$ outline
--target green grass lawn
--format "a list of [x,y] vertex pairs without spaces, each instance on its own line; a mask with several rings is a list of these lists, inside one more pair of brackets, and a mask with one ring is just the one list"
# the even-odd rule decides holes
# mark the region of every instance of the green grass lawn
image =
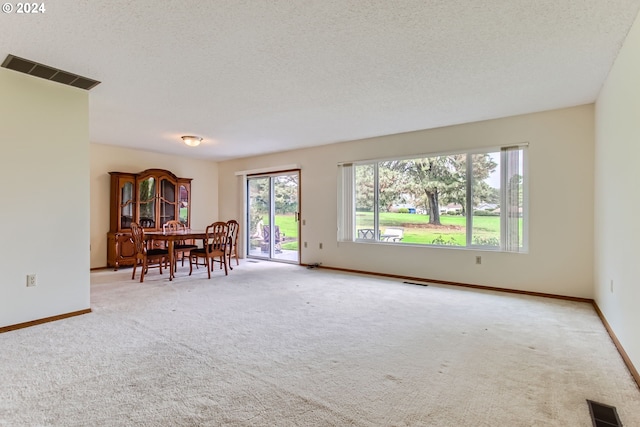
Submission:
[[[404,227],[403,243],[452,245],[461,246],[466,246],[466,216],[457,216],[441,215],[441,227],[429,225],[429,215],[398,213],[379,213],[379,220],[380,228],[383,233],[386,227]],[[496,216],[473,216],[474,236],[485,239],[494,238],[499,240],[500,232],[500,218]],[[358,212],[356,216],[356,228],[373,228],[373,213]]]
[[[275,223],[280,229],[281,236],[284,236],[285,243],[282,243],[282,249],[289,250],[298,250],[298,227],[299,223],[295,219],[295,214],[289,214],[287,215],[276,215]],[[288,240],[293,239],[292,242]]]
[[[384,233],[385,227],[404,227],[404,232],[402,243],[451,245],[466,246],[466,216],[458,216],[441,215],[441,227],[429,226],[429,215],[398,213],[379,213],[380,230]],[[473,216],[473,236],[482,239],[500,239],[500,216]],[[282,249],[298,250],[298,224],[295,220],[295,215],[276,215],[276,223],[284,234],[285,240],[294,239],[282,244]],[[356,217],[356,229],[373,228],[373,213],[357,212]],[[522,219],[519,224],[522,228]]]
[[179,220],[184,224],[188,223],[187,222],[188,216],[188,208],[184,207],[181,207],[179,210]]

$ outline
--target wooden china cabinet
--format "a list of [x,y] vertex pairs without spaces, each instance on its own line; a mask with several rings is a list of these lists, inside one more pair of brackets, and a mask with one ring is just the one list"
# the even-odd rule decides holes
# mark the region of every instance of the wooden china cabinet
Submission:
[[162,231],[163,224],[168,221],[177,219],[190,228],[191,178],[179,178],[169,171],[161,169],[149,169],[138,173],[110,172],[111,180],[110,203],[110,230],[108,234],[107,265],[116,269],[121,265],[132,265],[134,261],[134,249],[130,226],[131,222],[137,222],[147,231]]

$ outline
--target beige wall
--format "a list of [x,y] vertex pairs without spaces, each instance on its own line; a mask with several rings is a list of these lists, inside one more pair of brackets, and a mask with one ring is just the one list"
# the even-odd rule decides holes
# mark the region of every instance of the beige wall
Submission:
[[209,161],[167,155],[99,144],[90,144],[91,202],[90,206],[91,218],[91,268],[98,268],[106,266],[107,252],[107,234],[109,230],[110,178],[109,172],[113,171],[126,172],[138,172],[151,168],[167,169],[179,177],[192,178],[192,201],[191,222],[192,228],[203,228],[208,224],[218,219],[218,174],[217,163]]
[[[0,159],[0,180],[3,184],[3,207],[0,211],[3,233],[0,254],[2,277],[0,281],[0,327],[82,310],[89,308],[89,165],[88,92],[78,89],[0,68],[0,145],[2,152]],[[37,273],[37,286],[26,288],[26,274]]]
[[[302,263],[318,262],[328,266],[394,274],[588,298],[593,297],[593,153],[594,147],[593,104],[572,108],[475,123],[349,142],[219,163],[221,215],[225,217],[242,217],[240,196],[242,182],[234,172],[294,164],[301,166],[301,195],[302,217],[307,223],[302,228],[302,240],[308,242],[308,249],[302,251]],[[529,141],[529,167],[530,237],[529,254],[486,252],[464,249],[380,245],[360,243],[337,243],[337,166],[339,162],[391,156],[399,156],[504,145]],[[483,265],[475,265],[475,255],[482,255]]]
[[640,158],[640,18],[636,20],[604,85],[596,103],[595,188],[595,300],[636,368],[640,368],[640,311],[637,306],[640,301],[640,253],[638,246],[640,231],[638,216],[640,209],[640,169],[638,165]]

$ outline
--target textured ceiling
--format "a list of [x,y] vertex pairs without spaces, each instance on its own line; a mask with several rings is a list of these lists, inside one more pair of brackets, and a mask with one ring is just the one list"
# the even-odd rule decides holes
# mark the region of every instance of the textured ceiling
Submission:
[[[90,91],[90,142],[218,160],[521,114],[593,102],[640,8],[640,0],[220,0],[191,1],[123,0],[44,0],[46,11],[40,14],[0,14],[0,63],[9,53],[103,82]],[[186,134],[202,135],[204,143],[195,149],[181,145],[179,137]]]

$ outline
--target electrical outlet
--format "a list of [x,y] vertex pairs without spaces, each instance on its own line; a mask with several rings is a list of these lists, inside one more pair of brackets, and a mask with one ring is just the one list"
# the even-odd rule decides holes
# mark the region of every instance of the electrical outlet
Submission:
[[36,274],[28,274],[27,277],[26,282],[26,286],[28,287],[32,287],[36,286],[37,282],[37,278]]
[[478,265],[482,264],[482,258],[481,256],[477,256],[475,257],[476,261],[477,266]]
[[319,243],[319,249],[323,249],[323,244],[321,243]]

